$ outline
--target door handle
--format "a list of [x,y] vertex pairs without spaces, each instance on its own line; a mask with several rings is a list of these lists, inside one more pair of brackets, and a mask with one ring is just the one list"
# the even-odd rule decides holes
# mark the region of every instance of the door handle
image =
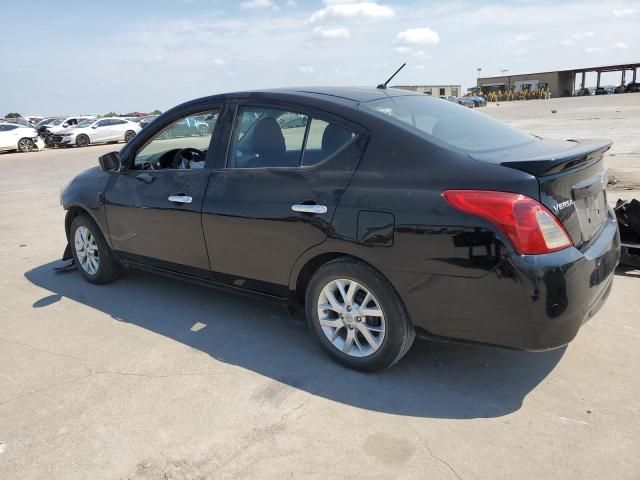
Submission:
[[183,195],[172,195],[168,197],[168,200],[175,203],[181,203],[183,204],[188,203],[192,203],[192,199],[193,200],[191,196]]
[[305,204],[295,204],[290,208],[294,211],[297,212],[317,214],[323,214],[327,212],[327,207],[323,205],[319,205],[313,204],[309,205]]

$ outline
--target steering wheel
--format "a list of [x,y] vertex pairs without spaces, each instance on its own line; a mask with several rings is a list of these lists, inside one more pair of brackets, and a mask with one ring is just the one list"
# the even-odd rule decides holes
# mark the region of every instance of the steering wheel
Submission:
[[189,147],[178,150],[175,154],[172,163],[172,168],[177,169],[190,169],[192,163],[197,162],[205,162],[205,157],[204,153],[200,150],[193,148]]

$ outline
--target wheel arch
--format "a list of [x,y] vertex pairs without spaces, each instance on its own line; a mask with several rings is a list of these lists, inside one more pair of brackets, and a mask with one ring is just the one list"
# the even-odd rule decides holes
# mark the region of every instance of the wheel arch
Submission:
[[84,214],[93,221],[98,228],[109,245],[110,246],[110,241],[108,236],[102,227],[101,223],[95,216],[90,209],[78,204],[68,206],[65,218],[65,233],[68,242],[70,237],[70,232],[71,226],[75,218],[79,216]]
[[305,292],[310,280],[317,270],[327,263],[339,258],[347,258],[361,262],[374,269],[383,276],[396,291],[397,290],[384,273],[372,263],[359,256],[350,253],[338,251],[326,251],[306,256],[297,263],[292,273],[289,287],[292,299],[299,305],[304,305]]

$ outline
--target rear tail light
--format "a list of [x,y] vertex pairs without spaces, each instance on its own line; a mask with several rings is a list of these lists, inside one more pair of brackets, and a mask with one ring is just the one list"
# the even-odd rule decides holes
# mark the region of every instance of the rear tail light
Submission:
[[563,227],[555,216],[540,203],[529,197],[516,193],[477,190],[448,190],[443,192],[443,197],[455,208],[465,213],[480,217],[494,224],[511,242],[518,254],[543,254],[563,249],[574,245]]

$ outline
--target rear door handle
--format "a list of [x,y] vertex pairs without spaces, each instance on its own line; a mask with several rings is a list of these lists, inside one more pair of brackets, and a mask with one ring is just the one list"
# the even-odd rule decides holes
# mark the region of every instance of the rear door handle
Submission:
[[168,197],[168,200],[172,202],[177,203],[187,204],[192,203],[192,199],[193,200],[191,196],[183,195],[173,195]]
[[317,214],[323,214],[327,212],[327,207],[323,205],[319,205],[313,204],[309,205],[303,204],[295,204],[290,208],[294,211],[297,212]]

